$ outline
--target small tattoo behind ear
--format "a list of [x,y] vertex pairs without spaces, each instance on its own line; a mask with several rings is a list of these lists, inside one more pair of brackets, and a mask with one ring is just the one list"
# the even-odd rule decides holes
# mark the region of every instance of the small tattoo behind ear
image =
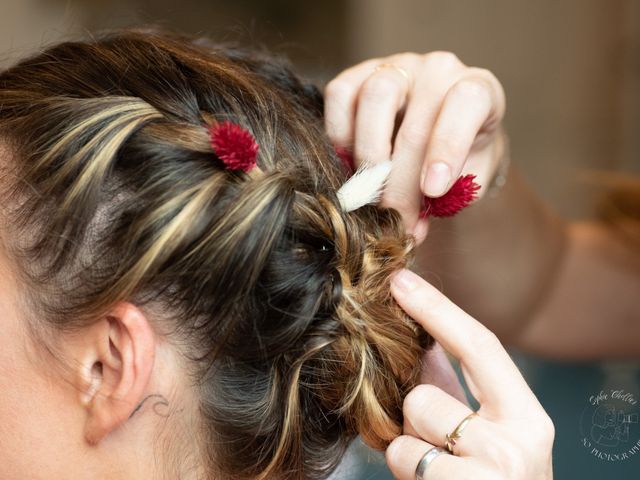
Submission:
[[157,394],[151,394],[144,398],[133,411],[130,416],[129,419],[133,417],[142,407],[149,399],[156,399],[153,403],[153,411],[158,415],[164,417],[168,417],[169,415],[168,409],[169,403],[167,399],[163,395]]

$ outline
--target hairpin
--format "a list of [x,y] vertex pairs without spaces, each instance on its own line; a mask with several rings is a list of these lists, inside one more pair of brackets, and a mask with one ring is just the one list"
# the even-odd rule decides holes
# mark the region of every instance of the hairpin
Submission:
[[210,126],[209,129],[211,146],[215,154],[225,165],[229,170],[241,170],[245,172],[251,171],[256,165],[256,160],[259,146],[252,134],[241,126],[230,121],[225,121]]
[[[342,147],[336,147],[336,153],[342,162],[346,172],[350,177],[338,191],[338,198],[342,208],[346,213],[368,204],[378,201],[391,170],[392,163],[389,159],[372,166],[362,165],[356,171],[354,165],[353,158],[349,151]],[[446,217],[453,216],[472,203],[476,198],[480,185],[474,182],[475,176],[470,174],[458,178],[449,191],[440,197],[434,198],[424,196],[420,217]]]

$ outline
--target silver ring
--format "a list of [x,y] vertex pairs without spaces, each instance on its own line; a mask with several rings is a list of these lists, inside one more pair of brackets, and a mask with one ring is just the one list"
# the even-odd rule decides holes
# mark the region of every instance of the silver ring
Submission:
[[433,447],[425,453],[419,462],[416,468],[415,473],[416,480],[424,480],[424,475],[429,464],[437,457],[442,454],[451,454],[446,449],[439,447]]

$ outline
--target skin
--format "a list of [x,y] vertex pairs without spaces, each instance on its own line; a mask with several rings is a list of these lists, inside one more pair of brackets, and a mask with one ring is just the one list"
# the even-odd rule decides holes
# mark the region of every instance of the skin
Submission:
[[[0,354],[0,390],[7,393],[0,397],[0,460],[7,478],[64,479],[104,478],[116,479],[160,478],[153,462],[153,446],[169,414],[175,414],[174,405],[182,401],[182,408],[196,408],[185,404],[185,397],[159,397],[158,392],[189,391],[175,380],[183,377],[177,367],[179,361],[172,348],[157,338],[145,314],[131,303],[121,302],[102,318],[83,330],[56,340],[67,367],[61,372],[57,358],[52,363],[28,335],[24,315],[18,303],[18,285],[7,257],[0,258],[0,319],[5,337]],[[481,415],[465,432],[465,441],[459,441],[459,453],[469,458],[445,457],[430,467],[430,478],[451,478],[448,473],[474,472],[474,478],[548,478],[553,427],[506,353],[492,334],[414,274],[404,271],[408,278],[394,278],[392,292],[402,307],[436,338],[441,345],[459,359],[473,393],[482,402]],[[466,405],[445,389],[422,384],[405,399],[406,434],[395,440],[387,451],[387,460],[397,479],[413,478],[411,467],[434,442],[453,426],[456,419],[470,411]],[[526,454],[537,460],[525,465],[516,461],[504,465],[498,453],[517,459]],[[426,404],[432,412],[437,410],[437,422],[426,422],[422,415]],[[492,438],[492,449],[472,449],[474,445],[487,445]],[[503,401],[502,390],[509,388],[509,401]],[[520,429],[528,432],[525,440]]]
[[455,217],[435,222],[418,253],[418,270],[438,284],[453,301],[495,332],[505,344],[549,359],[570,360],[628,359],[640,357],[640,321],[640,304],[636,300],[640,285],[640,251],[629,242],[622,241],[619,235],[607,225],[596,221],[566,221],[539,200],[516,170],[512,168],[505,185],[496,198],[482,199]]
[[[500,126],[505,110],[505,96],[501,85],[492,73],[485,69],[467,67],[452,53],[439,51],[427,54],[405,53],[368,60],[347,69],[330,81],[325,88],[325,124],[327,132],[335,145],[353,149],[356,166],[364,162],[374,164],[389,158],[395,163],[381,200],[382,205],[396,209],[401,213],[407,230],[421,243],[428,232],[428,220],[418,218],[423,193],[433,197],[442,196],[461,174],[474,173],[479,184],[484,187],[495,171],[499,159],[500,141]],[[373,69],[381,64],[394,64],[408,72],[409,79],[394,68]],[[487,188],[482,188],[478,196],[483,196]]]
[[[454,455],[441,454],[427,468],[426,477],[430,480],[472,478],[476,479],[545,480],[552,479],[552,449],[554,434],[553,424],[527,385],[518,369],[493,333],[454,304],[435,288],[411,271],[403,269],[392,278],[392,294],[406,312],[460,362],[463,373],[473,395],[481,403],[476,416],[469,422],[453,449]],[[416,466],[424,454],[436,445],[441,445],[446,434],[453,431],[460,421],[472,412],[469,407],[433,384],[423,384],[413,389],[405,399],[402,409],[405,417],[404,433],[392,442],[386,452],[386,460],[395,477],[400,480],[414,480]],[[424,415],[426,408],[430,414]]]
[[[568,222],[542,202],[511,165],[506,184],[495,198],[484,197],[505,151],[505,138],[501,124],[505,110],[504,88],[490,71],[464,65],[453,53],[437,51],[425,54],[405,53],[364,61],[339,73],[325,88],[325,119],[327,131],[334,144],[353,149],[355,164],[375,163],[391,157],[394,165],[381,204],[398,210],[419,244],[417,270],[436,279],[448,296],[494,331],[506,343],[529,352],[556,359],[579,360],[620,357],[627,358],[640,356],[640,345],[634,340],[640,336],[640,306],[634,293],[640,289],[640,252],[631,245],[624,245],[610,229],[595,222]],[[452,218],[429,221],[417,218],[422,196],[438,197],[447,191],[459,175],[473,173],[482,188],[474,205]],[[446,164],[451,176],[439,189],[435,185],[442,175],[432,171],[437,164]],[[395,68],[375,68],[384,64],[395,64],[408,74],[409,80]],[[615,307],[608,299],[616,297]]]
[[[503,88],[490,71],[466,66],[451,52],[433,52],[425,54],[405,53],[368,60],[343,71],[325,87],[325,119],[327,132],[335,145],[353,149],[355,165],[391,159],[394,165],[380,203],[400,211],[406,228],[418,242],[417,271],[432,276],[453,301],[475,316],[509,345],[552,358],[583,359],[639,356],[640,306],[636,299],[640,286],[640,253],[621,243],[609,229],[594,222],[569,223],[538,199],[512,166],[506,184],[495,198],[483,198],[505,152],[505,138],[501,125],[506,106]],[[477,343],[469,340],[473,333],[492,338],[472,319],[425,282],[409,297],[396,297],[448,351],[471,368],[482,368],[487,359],[491,359],[490,375],[466,373],[481,404],[482,418],[495,423],[474,420],[466,432],[462,453],[470,459],[439,458],[427,478],[508,478],[512,479],[551,478],[549,458],[532,461],[532,452],[549,451],[553,436],[544,413],[495,340]],[[407,407],[405,434],[389,448],[386,459],[397,478],[412,478],[418,461],[430,445],[444,445],[444,434],[453,430],[469,411],[454,393],[440,354],[440,361],[428,363],[431,386],[419,386],[410,397],[419,404],[441,409],[442,415],[422,416],[423,409]],[[445,193],[460,174],[475,173],[477,182],[483,186],[474,205],[450,219],[427,221],[418,217],[422,196],[438,197]],[[547,431],[522,438],[521,431],[529,431],[526,418],[518,419],[492,405],[501,399],[483,395],[500,381],[503,395],[514,405],[512,394],[521,395],[537,420],[543,419]],[[499,457],[478,447],[485,444],[510,453]],[[395,68],[375,68],[384,64],[393,64],[407,72],[409,79]],[[460,322],[470,329],[450,328]],[[513,431],[503,431],[504,424],[512,424]],[[434,309],[430,299],[435,299],[439,307]]]
[[[25,313],[18,303],[19,285],[8,257],[0,255],[0,324],[5,340],[0,351],[0,391],[7,392],[0,397],[0,463],[7,478],[157,478],[154,444],[168,431],[188,447],[195,427],[179,416],[180,411],[195,411],[193,392],[179,381],[185,378],[177,352],[156,333],[146,313],[126,301],[115,305],[109,313],[81,331],[54,339],[61,358],[49,359],[27,334]],[[375,59],[353,67],[327,87],[327,129],[338,145],[355,145],[356,162],[376,162],[391,155],[396,165],[382,203],[399,209],[409,230],[422,242],[429,231],[428,221],[418,219],[421,194],[441,195],[461,173],[475,173],[482,186],[492,177],[502,151],[500,125],[504,112],[504,93],[494,76],[485,70],[468,68],[450,53],[438,52],[429,55],[403,54],[385,59]],[[443,348],[460,360],[473,393],[481,403],[480,418],[472,420],[458,446],[457,456],[439,457],[429,469],[430,478],[551,478],[550,461],[553,427],[496,338],[427,283],[418,281],[418,286],[392,289],[399,303],[442,344]],[[406,433],[390,445],[386,459],[397,478],[413,478],[414,467],[427,449],[441,441],[469,411],[450,389],[420,385],[405,401]],[[527,320],[526,341],[531,348],[551,333],[555,312],[550,294],[545,294],[546,323]],[[432,165],[445,162],[452,175],[439,189],[435,184]],[[373,66],[390,62],[399,64],[411,74],[411,81],[392,69],[383,69],[371,78]],[[575,262],[565,262],[565,278],[556,285],[571,285]],[[595,234],[576,230],[574,237],[587,246]],[[420,406],[427,404],[443,413],[424,419]],[[180,423],[183,428],[166,428],[167,418]],[[613,281],[622,282],[629,280],[612,270]],[[606,237],[594,251],[608,251]],[[566,239],[560,234],[557,251],[561,251]],[[402,124],[398,127],[394,121],[398,112]],[[441,381],[431,377],[432,383],[442,385]],[[482,450],[489,443],[495,450]],[[387,122],[370,121],[387,117]],[[595,262],[591,269],[603,268]]]
[[[0,433],[0,462],[3,478],[56,479],[107,478],[111,479],[158,478],[154,458],[158,453],[155,442],[163,438],[163,426],[177,416],[176,411],[192,402],[189,389],[178,380],[184,378],[174,349],[155,334],[151,324],[143,312],[134,305],[124,302],[117,304],[107,315],[80,331],[55,338],[56,358],[50,358],[41,345],[33,341],[26,329],[26,318],[18,300],[19,285],[10,262],[3,251],[0,255],[0,329],[3,333],[3,347],[0,351]],[[172,433],[179,436],[180,428],[173,428]],[[182,392],[179,397],[171,392]]]

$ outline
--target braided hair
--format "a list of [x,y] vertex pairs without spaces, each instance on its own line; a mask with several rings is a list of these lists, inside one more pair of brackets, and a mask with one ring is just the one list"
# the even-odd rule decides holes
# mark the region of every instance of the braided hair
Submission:
[[[149,310],[158,330],[182,350],[198,397],[200,461],[211,478],[323,479],[334,469],[349,442],[358,434],[371,447],[382,449],[402,430],[402,399],[419,380],[421,352],[433,342],[398,306],[389,293],[389,275],[409,262],[413,245],[396,211],[369,205],[345,214],[335,194],[348,177],[322,126],[323,99],[319,89],[296,76],[284,59],[250,49],[146,29],[111,32],[87,41],[61,43],[0,73],[0,133],[13,150],[11,185],[2,185],[11,227],[8,249],[21,269],[25,296],[40,322],[33,331],[47,327],[63,330],[82,329],[121,299]],[[207,125],[228,120],[244,126],[258,142],[260,175],[228,170],[213,153]]]

